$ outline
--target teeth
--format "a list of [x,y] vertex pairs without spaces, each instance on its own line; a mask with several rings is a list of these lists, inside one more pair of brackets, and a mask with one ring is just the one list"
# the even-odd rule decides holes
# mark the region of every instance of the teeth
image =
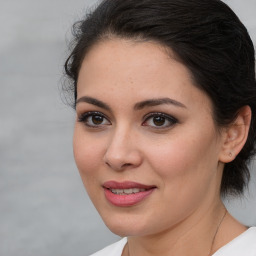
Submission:
[[145,191],[145,189],[133,188],[129,188],[131,189],[110,189],[112,193],[120,195],[127,195],[141,192]]

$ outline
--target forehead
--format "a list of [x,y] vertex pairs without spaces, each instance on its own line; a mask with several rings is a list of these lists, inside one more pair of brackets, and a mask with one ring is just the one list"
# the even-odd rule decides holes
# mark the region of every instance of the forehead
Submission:
[[146,100],[147,98],[164,97],[168,96],[182,102],[187,103],[194,101],[205,101],[209,104],[209,97],[195,86],[190,71],[184,65],[176,60],[173,53],[156,42],[139,42],[130,40],[118,39],[109,39],[101,42],[93,46],[84,59],[79,73],[78,84],[78,96],[98,96],[109,101],[110,96],[113,100],[114,94],[119,93],[119,97],[128,98],[135,100]]
[[84,71],[83,69],[100,69],[106,71],[100,75],[107,76],[110,71],[115,69],[116,70],[121,71],[121,73],[117,72],[115,76],[110,78],[116,79],[120,76],[117,75],[129,76],[130,73],[130,78],[138,78],[139,74],[143,75],[144,73],[154,71],[152,70],[159,72],[162,67],[160,66],[166,62],[169,62],[170,54],[167,54],[167,50],[161,45],[154,42],[147,42],[135,41],[127,39],[119,39],[115,38],[101,41],[93,46],[87,54],[84,59],[80,73]]

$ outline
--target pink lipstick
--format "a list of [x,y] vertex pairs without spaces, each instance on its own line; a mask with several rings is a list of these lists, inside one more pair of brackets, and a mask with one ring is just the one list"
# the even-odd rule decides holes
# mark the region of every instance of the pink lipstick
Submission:
[[145,199],[153,192],[156,187],[157,186],[149,185],[145,185],[138,183],[130,181],[120,182],[112,181],[108,181],[103,184],[106,199],[112,204],[116,206],[123,207],[132,206],[137,204]]

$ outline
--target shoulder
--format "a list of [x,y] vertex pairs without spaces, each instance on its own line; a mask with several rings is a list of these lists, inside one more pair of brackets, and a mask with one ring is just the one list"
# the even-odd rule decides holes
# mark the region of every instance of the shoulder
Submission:
[[224,256],[228,255],[237,256],[256,256],[256,227],[251,227],[226,245],[218,250],[213,256]]
[[119,241],[110,245],[99,251],[89,256],[121,256],[122,252],[124,247],[127,242],[127,238],[124,238]]

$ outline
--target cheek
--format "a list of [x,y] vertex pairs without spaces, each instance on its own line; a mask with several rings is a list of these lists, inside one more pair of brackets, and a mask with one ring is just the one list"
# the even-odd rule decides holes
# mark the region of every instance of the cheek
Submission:
[[185,186],[187,182],[191,185],[204,179],[209,179],[213,174],[214,168],[217,168],[218,161],[213,156],[217,152],[213,140],[215,137],[210,134],[200,132],[191,134],[187,132],[181,136],[177,134],[157,145],[153,148],[148,148],[148,152],[150,163],[153,168],[162,178],[162,180],[174,183],[176,182],[177,186]]
[[[170,211],[174,219],[179,219],[181,215],[184,217],[189,214],[207,198],[211,197],[212,193],[216,187],[216,171],[214,161],[210,158],[212,158],[209,138],[207,137],[199,141],[195,139],[188,140],[187,136],[186,138],[177,136],[175,140],[170,141],[170,143],[163,144],[157,148],[148,150],[148,155],[150,160],[150,164],[155,173],[159,177],[155,180],[158,180],[161,188],[160,193],[163,200],[159,203],[164,210],[170,214]],[[170,206],[175,211],[169,210]]]
[[100,141],[95,139],[94,140],[93,136],[86,136],[82,130],[78,128],[75,128],[73,140],[73,148],[75,161],[83,181],[85,183],[91,182],[94,176],[96,176],[97,172],[97,171],[102,160],[102,154],[103,150],[102,143],[97,142]]

